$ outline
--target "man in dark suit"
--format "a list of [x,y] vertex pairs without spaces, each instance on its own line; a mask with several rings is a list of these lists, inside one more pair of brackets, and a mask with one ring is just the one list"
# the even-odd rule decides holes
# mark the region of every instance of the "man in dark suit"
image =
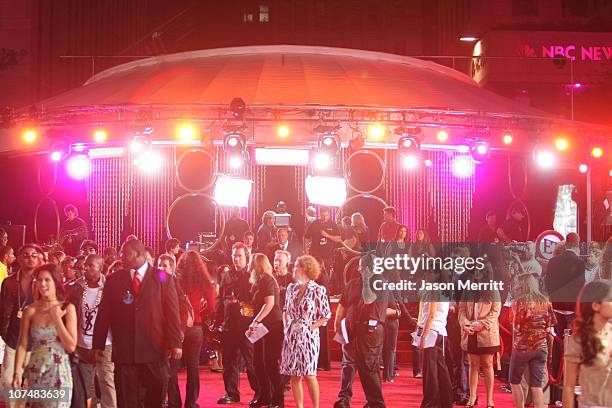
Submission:
[[114,373],[118,408],[150,407],[160,407],[165,397],[169,375],[168,357],[180,360],[182,353],[182,336],[180,324],[177,292],[173,281],[168,274],[153,267],[146,262],[145,246],[138,240],[125,241],[121,251],[121,257],[124,269],[109,276],[106,282],[95,325],[93,339],[93,349],[104,350],[108,332],[110,327],[113,339],[112,359],[115,365]]
[[276,251],[280,250],[288,252],[291,256],[291,260],[296,260],[303,253],[301,245],[297,242],[293,241],[289,239],[290,235],[288,227],[281,227],[277,229],[277,238],[275,242],[269,243],[266,248],[265,253],[268,257],[272,265],[273,264]]
[[[569,233],[566,237],[565,245],[566,247],[564,252],[550,259],[547,268],[546,275],[544,280],[546,289],[553,306],[557,320],[555,327],[555,331],[558,336],[564,337],[564,330],[570,328],[575,317],[575,306],[579,293],[585,284],[585,262],[579,257],[579,249],[580,237],[575,233]],[[553,373],[557,373],[562,356],[560,348],[557,347],[553,349],[552,357],[553,359]]]

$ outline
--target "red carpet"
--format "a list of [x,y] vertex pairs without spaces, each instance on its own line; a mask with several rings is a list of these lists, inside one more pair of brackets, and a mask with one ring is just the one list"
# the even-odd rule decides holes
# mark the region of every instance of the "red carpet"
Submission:
[[[396,378],[395,383],[383,383],[383,391],[387,407],[419,407],[422,396],[422,380],[412,378],[412,373],[409,366],[400,366],[400,376]],[[208,367],[201,367],[201,388],[199,402],[200,408],[209,408],[217,406],[216,401],[224,392],[222,373],[212,373]],[[319,372],[319,380],[321,399],[320,408],[331,408],[336,400],[340,382],[339,362],[332,362],[332,370],[328,372]],[[232,406],[248,406],[248,402],[253,396],[245,374],[241,374],[240,383],[241,396],[242,402]],[[500,388],[501,383],[496,383],[495,389],[496,393],[495,398],[496,407],[513,407],[511,394],[502,392]],[[357,377],[353,388],[354,394],[352,402],[352,407],[361,408],[365,403],[364,395]],[[479,406],[484,407],[485,399],[484,380],[481,378],[481,386],[479,390]],[[184,398],[185,384],[185,371],[179,373],[182,398]],[[290,408],[296,408],[292,398],[289,393],[285,398],[285,407]],[[307,390],[303,389],[306,396],[304,406],[308,408],[312,406],[307,396]]]

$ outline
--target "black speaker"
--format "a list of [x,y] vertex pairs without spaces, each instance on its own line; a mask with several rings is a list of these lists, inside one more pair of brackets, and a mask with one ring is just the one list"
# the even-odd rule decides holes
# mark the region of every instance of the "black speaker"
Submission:
[[4,229],[7,233],[8,237],[8,245],[12,247],[16,253],[21,246],[25,245],[25,238],[26,226],[24,225],[0,224],[0,228]]

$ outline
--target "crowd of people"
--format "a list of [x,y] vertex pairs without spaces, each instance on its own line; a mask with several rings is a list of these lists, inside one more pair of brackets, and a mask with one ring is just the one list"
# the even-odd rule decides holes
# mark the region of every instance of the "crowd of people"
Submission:
[[[395,208],[385,207],[379,232],[371,235],[362,213],[332,221],[329,208],[307,208],[302,240],[297,240],[289,224],[277,225],[276,215],[287,213],[281,202],[275,211],[266,211],[256,233],[234,208],[218,244],[201,253],[173,238],[166,241],[162,253],[157,254],[135,236],[127,236],[120,249],[99,247],[89,236],[74,206],[68,205],[59,246],[46,248],[28,243],[15,250],[8,245],[6,232],[0,230],[0,336],[5,344],[0,376],[2,388],[56,389],[63,397],[44,401],[38,407],[80,407],[199,407],[201,352],[210,344],[214,368],[222,370],[225,393],[216,404],[240,403],[239,378],[243,369],[253,392],[249,407],[282,407],[289,389],[298,408],[305,406],[304,383],[312,407],[320,407],[317,371],[330,369],[329,346],[331,326],[343,353],[336,408],[350,407],[355,372],[359,377],[369,408],[386,407],[382,383],[396,381],[399,327],[407,326],[413,332],[412,375],[422,379],[422,407],[476,406],[481,373],[486,386],[485,407],[495,407],[494,381],[496,375],[508,383],[516,407],[524,407],[529,400],[538,408],[546,406],[545,385],[561,383],[563,406],[575,407],[576,386],[580,384],[579,403],[585,407],[612,407],[612,240],[581,250],[579,235],[570,232],[549,261],[536,255],[534,243],[521,241],[523,213],[514,210],[499,227],[494,212],[489,212],[476,244],[443,247],[429,239],[426,229],[417,229],[412,236],[408,227],[397,222]],[[424,269],[408,276],[404,270],[387,269],[381,278],[389,282],[418,278],[429,283],[502,280],[508,283],[505,290],[426,290],[410,296],[400,291],[373,290],[375,257],[433,257],[448,253],[452,258],[484,257],[484,268],[462,272],[441,268]],[[186,369],[185,395],[181,397],[178,376],[182,366]],[[332,320],[332,304],[337,306]]]

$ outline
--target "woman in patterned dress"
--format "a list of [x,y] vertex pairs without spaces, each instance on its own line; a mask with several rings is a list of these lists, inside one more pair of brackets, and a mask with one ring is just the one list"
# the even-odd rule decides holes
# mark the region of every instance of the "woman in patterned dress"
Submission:
[[68,354],[74,352],[77,342],[77,326],[76,311],[74,305],[64,303],[64,293],[61,281],[61,274],[54,264],[45,264],[34,271],[34,281],[33,294],[35,302],[24,310],[20,327],[19,339],[16,351],[15,366],[22,367],[25,359],[28,341],[32,347],[30,358],[24,373],[16,367],[13,379],[13,388],[19,388],[23,387],[29,390],[41,390],[55,397],[41,401],[29,401],[27,406],[45,408],[70,408],[73,382]]
[[320,349],[319,327],[326,323],[331,316],[330,308],[325,288],[314,282],[320,273],[320,267],[318,263],[312,256],[304,255],[297,259],[294,268],[294,276],[296,283],[289,284],[286,295],[284,319],[285,325],[285,335],[282,353],[281,374],[290,375],[293,395],[297,408],[303,408],[303,399],[302,378],[304,378],[308,387],[310,397],[314,408],[319,408],[319,388],[316,376],[318,357]]

